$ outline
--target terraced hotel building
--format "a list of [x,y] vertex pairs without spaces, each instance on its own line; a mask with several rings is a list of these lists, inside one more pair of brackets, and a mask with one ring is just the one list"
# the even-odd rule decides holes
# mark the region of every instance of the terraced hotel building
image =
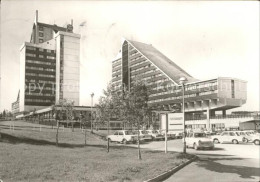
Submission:
[[[185,113],[186,123],[188,127],[198,128],[202,127],[207,128],[222,128],[223,121],[219,122],[214,120],[216,111],[222,111],[222,116],[226,116],[226,110],[239,107],[246,103],[247,95],[247,82],[236,78],[220,77],[208,80],[199,80],[193,77],[181,68],[175,63],[151,45],[124,39],[122,45],[120,52],[116,58],[112,62],[112,84],[116,89],[120,89],[124,86],[131,90],[131,84],[136,80],[142,80],[151,88],[152,92],[149,98],[149,106],[155,111],[172,111],[177,108],[182,108],[182,86],[179,81],[181,77],[185,77],[187,81],[185,84]],[[228,126],[228,125],[232,126],[232,122],[224,122],[224,125]]]

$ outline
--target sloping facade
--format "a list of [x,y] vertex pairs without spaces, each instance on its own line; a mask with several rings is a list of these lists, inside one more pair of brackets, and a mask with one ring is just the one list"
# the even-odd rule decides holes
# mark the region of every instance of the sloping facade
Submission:
[[112,61],[112,83],[115,89],[120,89],[124,88],[131,89],[131,84],[137,80],[143,81],[150,88],[151,92],[148,103],[151,108],[156,111],[173,111],[177,108],[182,109],[183,91],[182,85],[178,84],[181,77],[185,77],[187,81],[185,83],[185,92],[184,96],[185,102],[185,115],[191,118],[195,115],[200,115],[200,113],[206,112],[207,120],[206,126],[209,127],[209,118],[215,116],[215,111],[222,111],[224,115],[228,109],[239,107],[245,103],[247,98],[247,82],[239,79],[222,77],[201,81],[193,77],[151,45],[124,39],[122,43],[121,50],[115,60]]

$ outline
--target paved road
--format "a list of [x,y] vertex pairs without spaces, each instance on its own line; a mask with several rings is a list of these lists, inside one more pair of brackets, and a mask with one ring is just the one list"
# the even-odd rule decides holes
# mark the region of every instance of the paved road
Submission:
[[[208,182],[206,181],[215,182],[252,182],[250,181],[258,182],[260,181],[259,152],[260,146],[256,146],[252,144],[216,144],[214,150],[201,150],[187,149],[187,153],[195,154],[199,156],[199,159],[190,164],[176,173],[165,181],[172,182],[185,182],[189,181],[196,182]],[[168,143],[168,150],[181,152],[183,150],[183,146],[181,140],[169,140]],[[154,150],[164,150],[164,142],[160,141],[152,142],[141,145],[142,148],[146,148]]]

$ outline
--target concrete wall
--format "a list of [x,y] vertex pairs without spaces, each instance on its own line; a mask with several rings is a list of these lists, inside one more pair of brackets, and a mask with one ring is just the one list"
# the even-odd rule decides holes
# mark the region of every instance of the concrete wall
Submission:
[[[79,105],[79,97],[80,93],[79,93],[80,71],[80,35],[71,33],[63,32],[59,32],[57,35],[56,39],[57,43],[57,62],[56,66],[58,71],[59,66],[60,67],[59,63],[60,61],[58,57],[60,57],[60,52],[58,52],[60,48],[60,38],[59,40],[60,35],[64,35],[64,40],[63,44],[64,50],[63,60],[64,64],[63,75],[63,91],[62,89],[63,94],[63,98],[69,99],[74,101],[74,105]],[[59,95],[57,95],[59,87],[58,84],[56,86],[56,101],[60,100],[59,99]],[[60,79],[60,73],[57,71],[56,76],[57,82],[58,83]]]
[[20,112],[25,110],[24,106],[25,102],[25,52],[26,48],[25,43],[20,50],[20,70],[19,68],[20,72],[20,88],[19,86],[20,90],[19,105],[19,110]]
[[231,81],[232,80],[234,80],[234,88],[235,98],[233,99],[239,99],[246,100],[247,98],[247,82],[245,81],[233,78],[227,78],[219,77],[218,80],[218,97],[221,98],[232,98]]
[[59,103],[58,102],[60,98],[60,37],[58,34],[56,38],[55,37],[56,43],[56,82],[55,95],[56,93],[55,98],[55,103]]

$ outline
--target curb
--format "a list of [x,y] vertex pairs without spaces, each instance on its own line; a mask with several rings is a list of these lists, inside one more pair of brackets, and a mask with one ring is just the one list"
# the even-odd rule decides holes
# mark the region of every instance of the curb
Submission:
[[184,167],[194,161],[198,158],[198,156],[194,156],[193,158],[184,163],[179,165],[180,166],[177,166],[172,169],[170,169],[170,170],[163,173],[155,177],[144,181],[145,182],[160,182],[164,180],[165,180],[176,172]]

